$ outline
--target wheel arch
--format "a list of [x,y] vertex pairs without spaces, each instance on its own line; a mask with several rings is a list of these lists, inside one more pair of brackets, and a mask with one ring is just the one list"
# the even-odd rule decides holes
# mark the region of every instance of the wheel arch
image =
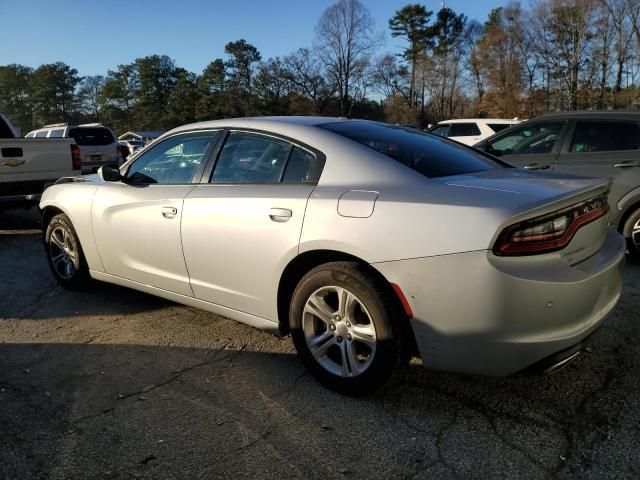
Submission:
[[[289,315],[291,298],[294,291],[299,282],[305,274],[314,268],[323,264],[340,261],[356,262],[364,266],[385,285],[392,300],[396,302],[397,312],[405,312],[401,300],[392,285],[380,271],[364,260],[354,255],[339,251],[322,249],[307,251],[296,256],[288,263],[281,275],[277,292],[277,306],[279,330],[280,334],[285,335],[289,334]],[[402,314],[400,325],[408,342],[411,353],[417,352],[413,330],[406,315]]]
[[625,206],[621,213],[619,223],[618,221],[617,229],[619,233],[624,234],[624,230],[625,224],[630,217],[640,208],[640,197],[636,197],[633,202],[631,202]]

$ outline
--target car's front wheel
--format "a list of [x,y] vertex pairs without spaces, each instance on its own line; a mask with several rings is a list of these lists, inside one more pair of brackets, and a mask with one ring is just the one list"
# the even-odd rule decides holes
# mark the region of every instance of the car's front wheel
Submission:
[[400,317],[398,309],[382,279],[378,278],[365,266],[351,262],[332,262],[315,268],[306,274],[299,283],[292,297],[289,321],[294,344],[303,361],[312,374],[323,384],[343,394],[352,395],[363,395],[379,389],[389,380],[403,359],[403,345],[397,321]]
[[59,214],[52,217],[47,225],[43,240],[49,265],[54,276],[60,285],[67,289],[76,290],[86,287],[90,279],[87,265],[75,230],[69,218],[64,214]]

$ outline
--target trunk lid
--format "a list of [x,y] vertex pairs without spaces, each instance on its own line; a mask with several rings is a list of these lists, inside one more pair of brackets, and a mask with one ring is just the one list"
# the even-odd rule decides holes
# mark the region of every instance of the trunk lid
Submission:
[[[471,190],[484,193],[481,197],[491,196],[496,205],[502,202],[507,214],[506,220],[499,226],[492,241],[492,247],[504,229],[518,223],[553,213],[592,199],[609,191],[610,180],[576,177],[577,176],[527,172],[517,169],[498,169],[477,173],[433,180],[442,183],[455,190]],[[570,264],[575,264],[589,257],[599,250],[605,241],[609,215],[605,215],[582,226],[577,230],[569,243],[555,254],[559,255]]]

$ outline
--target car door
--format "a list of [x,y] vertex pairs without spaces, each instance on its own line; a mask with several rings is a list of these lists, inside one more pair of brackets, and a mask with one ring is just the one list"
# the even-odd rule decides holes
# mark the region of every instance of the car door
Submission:
[[614,212],[618,202],[624,194],[640,185],[640,122],[631,120],[591,119],[573,121],[571,130],[554,167],[554,171],[564,173],[600,178],[611,178],[612,182],[609,198],[610,205]]
[[128,168],[122,182],[106,182],[97,190],[92,207],[92,218],[96,244],[106,273],[119,277],[184,295],[193,296],[182,251],[180,224],[182,219],[184,198],[194,187],[194,178],[199,178],[209,155],[220,136],[220,131],[196,131],[172,136],[162,141],[138,157]]
[[280,275],[289,261],[297,255],[299,240],[307,202],[317,180],[321,154],[309,148],[266,134],[241,131],[231,131],[220,151],[210,179],[194,188],[185,198],[182,225],[183,250],[195,298],[277,322],[276,298]]
[[530,170],[551,170],[561,147],[561,139],[567,127],[567,122],[563,120],[553,120],[552,119],[529,122],[510,129],[501,134],[496,135],[484,142],[480,143],[477,147],[518,167]]

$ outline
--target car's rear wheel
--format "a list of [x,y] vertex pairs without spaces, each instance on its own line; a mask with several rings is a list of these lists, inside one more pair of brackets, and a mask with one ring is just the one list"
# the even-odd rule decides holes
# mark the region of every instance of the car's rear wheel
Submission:
[[397,307],[383,281],[373,274],[366,266],[351,262],[332,262],[315,268],[306,274],[299,283],[292,297],[289,321],[294,344],[303,361],[313,375],[323,384],[343,394],[352,395],[363,395],[379,389],[388,381],[402,361],[403,347],[400,330],[396,322],[400,317]]
[[54,276],[60,285],[67,289],[78,290],[86,287],[90,280],[88,269],[77,234],[69,218],[64,214],[59,214],[52,217],[49,222],[44,237],[44,244],[49,265]]
[[627,245],[630,256],[636,260],[640,260],[640,208],[638,208],[628,217],[623,227],[623,235],[627,241]]

